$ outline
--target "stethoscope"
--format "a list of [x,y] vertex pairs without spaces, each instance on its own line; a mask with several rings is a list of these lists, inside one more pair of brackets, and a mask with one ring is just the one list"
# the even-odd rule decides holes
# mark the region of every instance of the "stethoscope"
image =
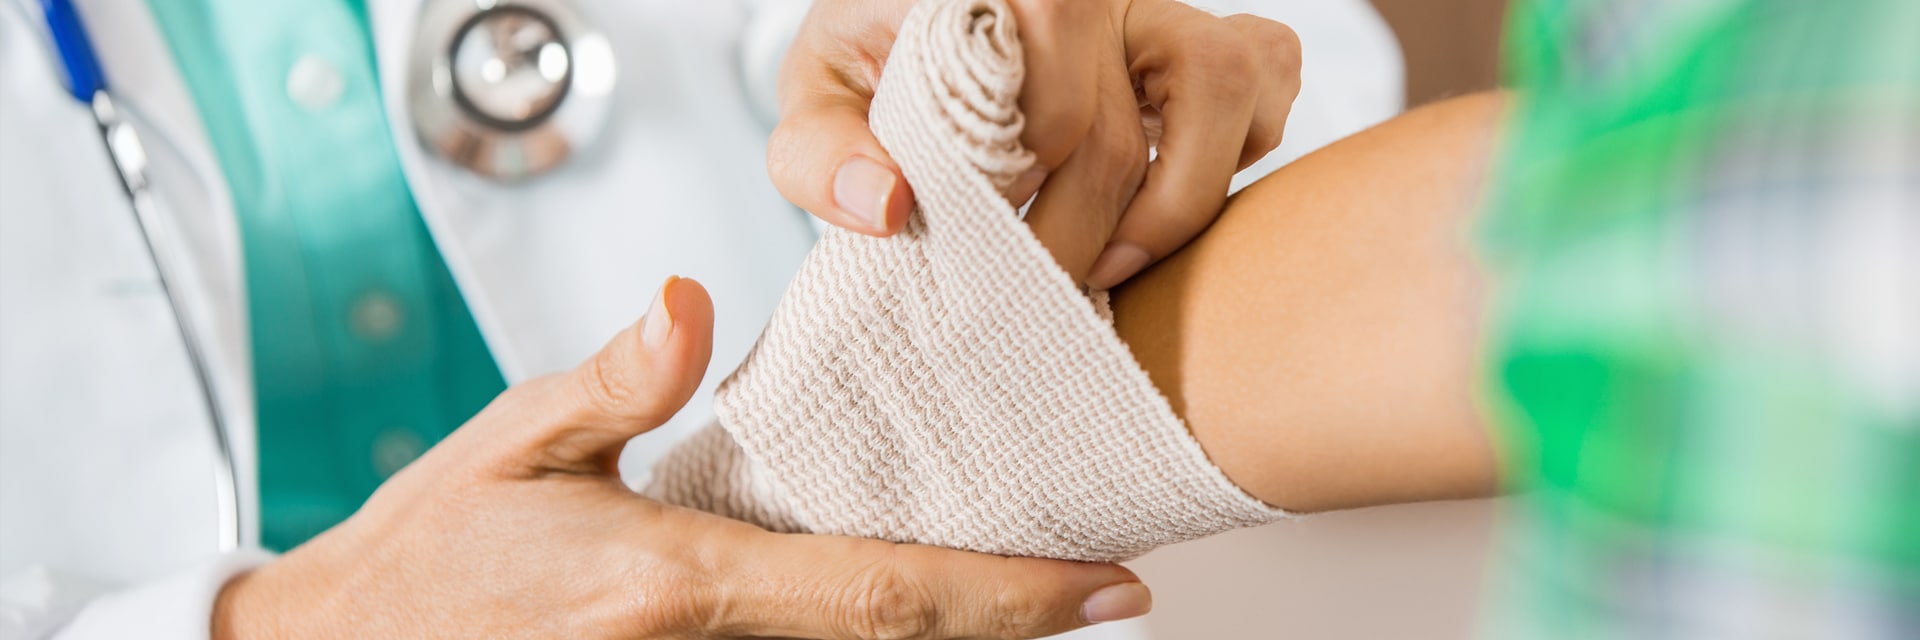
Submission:
[[69,0],[40,0],[40,7],[59,61],[69,95],[88,106],[127,197],[149,259],[155,269],[160,290],[170,309],[213,432],[216,460],[214,473],[218,526],[218,549],[223,552],[240,549],[243,531],[239,480],[227,415],[212,377],[209,354],[193,329],[194,325],[178,295],[180,281],[168,266],[177,264],[168,253],[169,246],[153,241],[162,220],[147,175],[147,156],[139,133],[122,116],[110,94],[97,57],[78,14]]
[[[607,113],[615,78],[613,55],[606,38],[589,27],[566,0],[424,0],[410,58],[408,108],[421,144],[443,159],[501,183],[525,180],[553,170],[594,138]],[[72,0],[40,0],[39,4],[68,94],[88,107],[128,200],[149,258],[179,334],[214,436],[218,548],[222,552],[241,548],[244,529],[239,476],[231,428],[244,422],[229,417],[213,379],[211,358],[179,293],[180,277],[169,266],[179,264],[167,244],[155,242],[162,216],[147,174],[147,158],[139,130],[124,118],[112,97],[95,50]]]
[[[595,140],[605,124],[618,72],[610,42],[566,0],[425,0],[415,30],[408,64],[407,107],[420,143],[441,158],[498,182],[516,182],[549,172]],[[748,16],[737,61],[741,93],[753,115],[770,131],[777,118],[774,91],[780,63],[810,2],[771,0],[738,0]]]
[[613,52],[606,37],[594,31],[566,0],[425,0],[416,26],[409,58],[407,93],[408,114],[421,143],[440,157],[488,178],[509,183],[550,172],[595,138],[604,124],[616,78]]

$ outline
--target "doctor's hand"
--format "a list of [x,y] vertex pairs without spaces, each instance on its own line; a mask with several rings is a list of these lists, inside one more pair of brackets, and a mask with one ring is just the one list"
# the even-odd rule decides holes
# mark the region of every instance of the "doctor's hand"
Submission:
[[1146,612],[1149,597],[1134,575],[1119,566],[1002,557],[853,538],[771,533],[741,522],[648,501],[621,484],[614,467],[626,440],[663,423],[695,392],[710,356],[713,307],[704,289],[692,280],[671,279],[646,316],[576,370],[515,386],[433,450],[392,478],[349,520],[264,567],[231,581],[217,599],[214,638],[344,637],[793,638],[1037,637]]
[[[1217,17],[1176,0],[1011,0],[1028,67],[1019,103],[1027,119],[1022,142],[1038,156],[1036,166],[1014,186],[1008,198],[1018,206],[1037,194],[1027,218],[1030,227],[1074,279],[1100,289],[1118,284],[1197,237],[1221,212],[1233,175],[1277,148],[1300,83],[1300,42],[1288,26],[1249,14]],[[914,0],[817,0],[790,49],[779,81],[781,120],[769,143],[769,169],[782,195],[827,222],[860,233],[885,237],[903,228],[914,198],[898,167],[868,130],[867,113],[897,29]],[[1158,153],[1149,165],[1149,146]]]

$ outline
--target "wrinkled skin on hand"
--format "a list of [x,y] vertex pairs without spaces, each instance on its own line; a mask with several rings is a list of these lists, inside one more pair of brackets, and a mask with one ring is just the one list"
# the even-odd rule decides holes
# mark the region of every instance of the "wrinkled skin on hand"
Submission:
[[670,279],[646,316],[576,370],[516,385],[429,453],[393,477],[350,519],[276,561],[230,582],[218,597],[213,624],[214,638],[354,637],[727,638],[736,637],[865,638],[1036,637],[1142,613],[1151,605],[1146,589],[1119,566],[1010,558],[844,537],[774,534],[737,521],[648,501],[623,485],[614,466],[626,441],[667,421],[696,390],[710,355],[713,308],[705,290],[692,280]]

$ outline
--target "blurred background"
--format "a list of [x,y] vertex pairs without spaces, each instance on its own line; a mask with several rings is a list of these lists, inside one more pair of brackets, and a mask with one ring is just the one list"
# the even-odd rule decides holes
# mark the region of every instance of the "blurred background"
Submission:
[[1408,102],[1413,105],[1421,105],[1440,98],[1494,88],[1499,78],[1499,45],[1503,20],[1508,4],[1507,0],[1372,0],[1372,4],[1392,29],[1399,40],[1405,60]]
[[[1419,638],[1438,640],[1473,637],[1481,604],[1488,553],[1494,544],[1494,517],[1500,501],[1480,500],[1395,506],[1319,515],[1165,548],[1129,564],[1155,590],[1155,610],[1146,620],[1155,638],[1229,640],[1288,638],[1319,639]],[[1407,101],[1413,105],[1496,87],[1499,76],[1499,41],[1506,0],[1373,0],[1373,4],[1398,37],[1405,60]]]

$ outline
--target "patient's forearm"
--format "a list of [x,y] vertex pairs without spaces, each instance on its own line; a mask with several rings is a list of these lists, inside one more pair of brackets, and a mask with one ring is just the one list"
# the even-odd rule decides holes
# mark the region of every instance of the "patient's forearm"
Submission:
[[1473,394],[1484,278],[1470,251],[1469,236],[1501,104],[1498,95],[1462,97],[1417,110],[1301,159],[1240,193],[1204,236],[1114,293],[1118,331],[1216,464],[1244,489],[1273,505],[1296,511],[1317,511],[1398,502],[1486,495],[1494,489],[1494,462]]

